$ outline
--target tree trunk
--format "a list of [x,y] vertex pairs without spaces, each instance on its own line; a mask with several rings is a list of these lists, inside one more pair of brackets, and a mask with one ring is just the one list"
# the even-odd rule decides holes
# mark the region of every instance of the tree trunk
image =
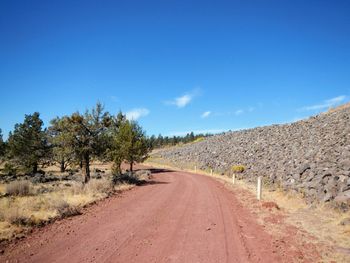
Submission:
[[36,163],[34,164],[33,165],[33,174],[36,174],[38,170],[38,164]]
[[79,164],[80,169],[83,169],[83,158],[81,158]]
[[130,162],[130,172],[134,171],[133,170],[133,162]]
[[89,154],[85,154],[84,156],[83,163],[83,170],[82,170],[84,177],[84,183],[88,183],[90,179],[90,158]]
[[64,159],[62,159],[60,163],[60,172],[63,173],[64,173],[66,168],[65,165]]

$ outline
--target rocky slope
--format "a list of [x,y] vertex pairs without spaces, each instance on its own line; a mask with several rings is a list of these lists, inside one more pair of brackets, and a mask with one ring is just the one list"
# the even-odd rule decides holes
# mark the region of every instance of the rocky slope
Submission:
[[286,190],[302,193],[308,201],[333,201],[347,207],[350,203],[350,105],[346,105],[308,119],[289,124],[268,126],[221,134],[208,138],[201,142],[158,151],[156,155],[177,165],[196,164],[202,169],[211,168],[215,171],[224,174],[230,174],[231,166],[239,164],[244,165],[246,170],[238,176],[252,182],[258,176],[264,176],[264,182],[274,187],[281,187]]

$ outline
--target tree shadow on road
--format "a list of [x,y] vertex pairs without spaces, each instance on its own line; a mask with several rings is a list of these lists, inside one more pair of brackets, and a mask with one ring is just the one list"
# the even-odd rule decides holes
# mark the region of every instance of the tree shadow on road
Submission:
[[164,173],[169,172],[174,172],[176,171],[166,169],[158,168],[151,168],[147,170],[151,171],[152,174]]
[[164,184],[169,184],[170,182],[157,181],[153,180],[147,180],[149,181],[143,180],[142,182],[141,180],[139,186],[145,185],[149,185]]

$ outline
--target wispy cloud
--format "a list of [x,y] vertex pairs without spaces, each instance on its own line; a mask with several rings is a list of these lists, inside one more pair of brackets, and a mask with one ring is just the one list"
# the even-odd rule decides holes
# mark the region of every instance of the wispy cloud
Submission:
[[249,107],[248,110],[248,112],[253,112],[255,109],[255,107]]
[[211,113],[211,111],[205,111],[205,112],[201,114],[201,118],[205,118],[209,117],[209,116]]
[[296,116],[296,117],[289,119],[288,119],[284,121],[279,122],[279,124],[288,124],[296,122],[303,120],[305,120],[309,117],[302,117]]
[[236,116],[240,115],[244,113],[244,110],[243,109],[239,109],[234,112],[234,113]]
[[165,101],[165,104],[172,105],[174,105],[179,108],[182,108],[189,104],[192,101],[194,97],[199,95],[200,94],[200,90],[201,89],[197,88],[196,89],[183,95],[179,97],[174,98],[174,99],[169,101]]
[[319,104],[308,106],[303,107],[297,110],[300,111],[312,111],[321,110],[336,106],[340,104],[345,101],[347,97],[345,95],[341,95],[341,96],[336,97],[326,100]]
[[129,120],[137,120],[141,117],[147,116],[150,112],[148,109],[144,108],[135,108],[137,109],[133,109],[127,112],[126,113],[126,118]]

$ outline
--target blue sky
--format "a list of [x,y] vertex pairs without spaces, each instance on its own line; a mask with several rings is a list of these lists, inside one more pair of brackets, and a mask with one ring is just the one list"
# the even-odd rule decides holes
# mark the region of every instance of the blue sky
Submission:
[[312,1],[276,1],[179,1],[76,1],[32,1],[0,0],[0,127],[5,135],[12,129],[15,123],[23,121],[24,115],[39,111],[46,124],[53,118],[92,107],[98,101],[104,102],[107,111],[116,113],[121,110],[139,121],[149,135],[161,133],[165,135],[180,134],[190,131],[223,131],[292,121],[312,115],[350,100],[350,1]]

